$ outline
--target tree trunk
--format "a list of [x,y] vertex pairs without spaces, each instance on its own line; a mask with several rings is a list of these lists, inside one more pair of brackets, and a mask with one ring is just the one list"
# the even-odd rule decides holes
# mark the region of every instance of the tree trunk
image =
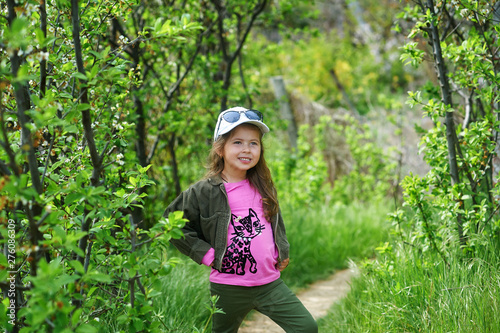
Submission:
[[[99,154],[97,148],[92,127],[92,118],[88,95],[87,81],[83,79],[78,79],[80,87],[80,103],[84,105],[89,105],[89,108],[81,110],[82,121],[85,137],[90,154],[93,169],[90,181],[91,186],[97,187],[99,185],[102,168],[102,158]],[[71,0],[71,12],[73,33],[72,35],[73,39],[75,56],[78,72],[85,76],[86,72],[83,60],[80,36],[80,28],[79,5],[78,0]],[[89,237],[88,233],[92,223],[92,219],[87,216],[88,212],[87,208],[85,208],[83,220],[81,224],[81,229],[86,235],[79,240],[79,247],[84,256],[77,256],[80,263],[85,266],[86,260],[89,260],[91,246],[89,246]],[[74,298],[73,302],[78,309],[82,306],[82,301]]]
[[[432,14],[432,18],[430,22],[430,35],[432,39],[432,45],[434,56],[436,69],[439,79],[441,89],[442,101],[447,107],[453,107],[451,91],[447,73],[447,69],[443,60],[439,34],[438,29],[434,20],[436,16],[434,10],[434,4],[433,0],[427,0],[426,5],[427,9]],[[445,119],[449,163],[452,185],[460,183],[456,153],[457,142],[457,138],[453,116],[455,112],[446,112]],[[460,241],[462,245],[465,245],[466,240],[463,233],[462,217],[458,213],[457,220],[457,228]]]
[[[28,170],[31,176],[31,182],[33,187],[39,195],[43,193],[43,186],[41,182],[40,173],[38,169],[38,162],[35,153],[31,132],[28,126],[30,119],[26,113],[31,107],[31,103],[28,84],[26,82],[15,80],[12,84],[14,88],[16,103],[18,120],[21,127],[21,139],[22,149],[27,154]],[[36,222],[36,218],[41,214],[42,209],[38,203],[35,201],[28,204],[19,204],[28,216],[29,226],[30,240],[33,246],[38,246],[38,241],[44,240]],[[18,72],[24,60],[16,52],[10,57],[12,76],[17,79]],[[36,277],[37,265],[38,261],[41,257],[41,250],[35,250],[30,256],[33,260],[30,265],[30,274]],[[18,5],[12,0],[7,1],[8,9],[8,23],[10,27],[16,18],[15,6]],[[15,158],[11,162],[12,166],[16,168]],[[13,170],[15,174],[21,173],[21,170]],[[17,332],[17,325],[14,330]]]
[[172,174],[173,180],[174,180],[176,196],[177,196],[181,193],[181,189],[179,176],[177,159],[176,156],[175,145],[176,137],[175,133],[172,133],[169,139],[168,144],[169,151],[171,156]]
[[[23,149],[27,154],[28,165],[31,176],[31,181],[38,194],[41,194],[43,190],[38,169],[38,165],[32,140],[31,132],[27,125],[29,119],[26,113],[31,107],[29,92],[29,88],[27,82],[17,81],[12,83],[14,88],[17,107],[18,120],[21,127],[21,140]],[[11,69],[13,77],[17,79],[18,72],[24,60],[19,56],[17,52],[13,52],[10,59],[11,63]],[[16,18],[15,8],[17,4],[12,0],[8,0],[8,21],[10,27]]]
[[290,146],[295,149],[297,148],[297,142],[298,134],[296,123],[290,104],[288,96],[284,82],[283,77],[279,76],[275,76],[270,79],[272,85],[274,89],[275,96],[278,102],[279,102],[281,118],[287,121],[287,131],[289,139]]
[[144,114],[143,104],[139,97],[134,95],[135,111],[137,118],[136,128],[135,126],[137,136],[136,143],[136,152],[139,163],[142,167],[147,167],[146,140],[146,122]]

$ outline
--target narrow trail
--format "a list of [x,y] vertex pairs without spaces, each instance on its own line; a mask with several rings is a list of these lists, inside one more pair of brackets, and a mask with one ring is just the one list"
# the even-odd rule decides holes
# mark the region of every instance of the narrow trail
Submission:
[[[325,316],[331,306],[342,298],[346,296],[350,289],[350,281],[357,273],[355,269],[347,269],[337,272],[328,279],[316,282],[311,285],[305,290],[297,294],[299,298],[315,319]],[[255,312],[250,320],[243,323],[238,333],[281,333],[285,331],[267,317],[257,312]]]

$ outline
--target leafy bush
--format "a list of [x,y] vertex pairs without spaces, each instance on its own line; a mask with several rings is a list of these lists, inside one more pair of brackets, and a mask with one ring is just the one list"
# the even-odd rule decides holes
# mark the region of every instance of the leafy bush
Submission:
[[[168,257],[177,262],[175,268],[171,269],[168,275],[164,275],[158,278],[157,292],[161,297],[156,298],[152,305],[150,310],[154,315],[154,320],[160,323],[159,332],[168,332],[172,331],[179,332],[192,333],[204,328],[209,327],[212,309],[210,305],[211,298],[209,294],[209,284],[208,280],[209,268],[198,265],[189,259],[183,256],[178,258],[181,254],[173,248],[169,248],[166,252]],[[107,323],[103,329],[107,332],[128,332],[128,326],[119,318],[127,313],[122,309],[117,309],[102,314],[99,321]]]
[[[409,176],[402,182],[405,189],[406,205],[412,213],[406,216],[402,210],[394,215],[400,226],[408,223],[409,228],[399,230],[403,240],[423,249],[439,253],[443,261],[461,250],[468,255],[474,255],[498,240],[500,227],[495,221],[498,214],[497,192],[499,183],[495,181],[499,168],[496,160],[498,141],[496,130],[499,125],[496,116],[495,106],[497,102],[492,92],[499,83],[491,62],[484,62],[482,58],[495,59],[496,55],[491,51],[497,41],[491,34],[492,26],[487,23],[494,21],[493,8],[488,4],[482,3],[475,7],[468,3],[440,4],[422,14],[407,7],[401,18],[412,17],[416,23],[409,36],[414,37],[421,33],[425,37],[435,42],[439,31],[446,28],[447,20],[438,13],[447,12],[454,16],[462,17],[466,23],[456,30],[445,40],[433,44],[433,56],[441,61],[441,65],[436,67],[441,86],[441,101],[437,101],[434,93],[410,92],[409,105],[421,106],[425,114],[434,121],[435,126],[422,136],[421,147],[425,160],[433,169],[423,177]],[[422,59],[421,53],[409,52],[405,49],[404,59],[414,59],[413,64],[419,64]],[[456,99],[462,103],[453,103],[452,94],[456,95]]]
[[[428,40],[431,46],[439,87],[429,82],[422,92],[410,92],[409,105],[421,107],[436,125],[422,135],[421,150],[431,170],[422,177],[414,175],[407,176],[402,183],[404,190],[404,205],[390,216],[394,226],[394,238],[377,249],[381,254],[378,260],[365,262],[364,273],[353,285],[353,290],[346,300],[322,322],[324,330],[354,332],[364,331],[377,332],[425,331],[447,332],[456,331],[488,332],[500,330],[498,321],[490,320],[499,308],[499,248],[500,226],[498,222],[498,172],[498,99],[495,94],[498,84],[497,2],[471,1],[435,2],[431,1],[418,1],[412,6],[407,4],[400,18],[401,25],[411,23],[412,27],[409,36],[418,40],[422,37]],[[428,55],[418,47],[422,43],[411,43],[403,48],[402,60],[418,66]]]
[[[150,162],[157,146],[165,142],[160,136],[170,115],[156,113],[165,102],[153,107],[147,97],[161,94],[169,103],[183,80],[180,71],[189,72],[188,59],[195,59],[196,48],[202,24],[181,9],[199,10],[200,2],[193,1],[185,8],[169,6],[155,12],[155,4],[136,1],[109,2],[47,1],[8,1],[1,9],[0,21],[5,28],[0,35],[0,234],[0,245],[8,251],[0,254],[0,284],[5,296],[0,304],[0,327],[8,331],[23,332],[65,331],[94,332],[103,324],[95,320],[107,312],[120,313],[116,320],[128,331],[158,330],[161,324],[151,311],[154,300],[160,298],[161,277],[169,273],[174,263],[165,254],[169,239],[180,236],[179,229],[186,222],[177,214],[164,218],[159,214],[145,217],[144,206],[149,190],[155,183],[151,178]],[[167,66],[159,61],[168,59],[171,63]],[[148,147],[146,140],[154,141]]]

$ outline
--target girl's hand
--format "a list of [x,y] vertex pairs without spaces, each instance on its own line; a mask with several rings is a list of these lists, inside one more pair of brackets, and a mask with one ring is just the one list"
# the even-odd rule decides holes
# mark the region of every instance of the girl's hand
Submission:
[[288,266],[289,262],[289,258],[286,259],[282,261],[277,264],[277,268],[280,272],[282,271]]

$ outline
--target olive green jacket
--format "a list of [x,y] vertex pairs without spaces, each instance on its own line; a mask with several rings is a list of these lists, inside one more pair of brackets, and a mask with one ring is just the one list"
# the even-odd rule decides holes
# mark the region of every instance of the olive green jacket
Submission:
[[[189,220],[183,229],[184,237],[180,239],[172,239],[171,242],[180,252],[188,256],[200,265],[203,258],[210,248],[214,248],[214,252],[215,258],[212,266],[216,269],[220,270],[227,246],[228,230],[231,219],[231,213],[225,188],[222,179],[218,175],[198,182],[191,186],[177,197],[166,209],[164,216],[167,217],[170,212],[177,211],[184,211],[184,218]],[[289,244],[287,240],[284,223],[281,214],[280,210],[279,213],[270,221],[273,227],[274,239],[278,250],[279,256],[278,261],[281,262],[289,257]]]

